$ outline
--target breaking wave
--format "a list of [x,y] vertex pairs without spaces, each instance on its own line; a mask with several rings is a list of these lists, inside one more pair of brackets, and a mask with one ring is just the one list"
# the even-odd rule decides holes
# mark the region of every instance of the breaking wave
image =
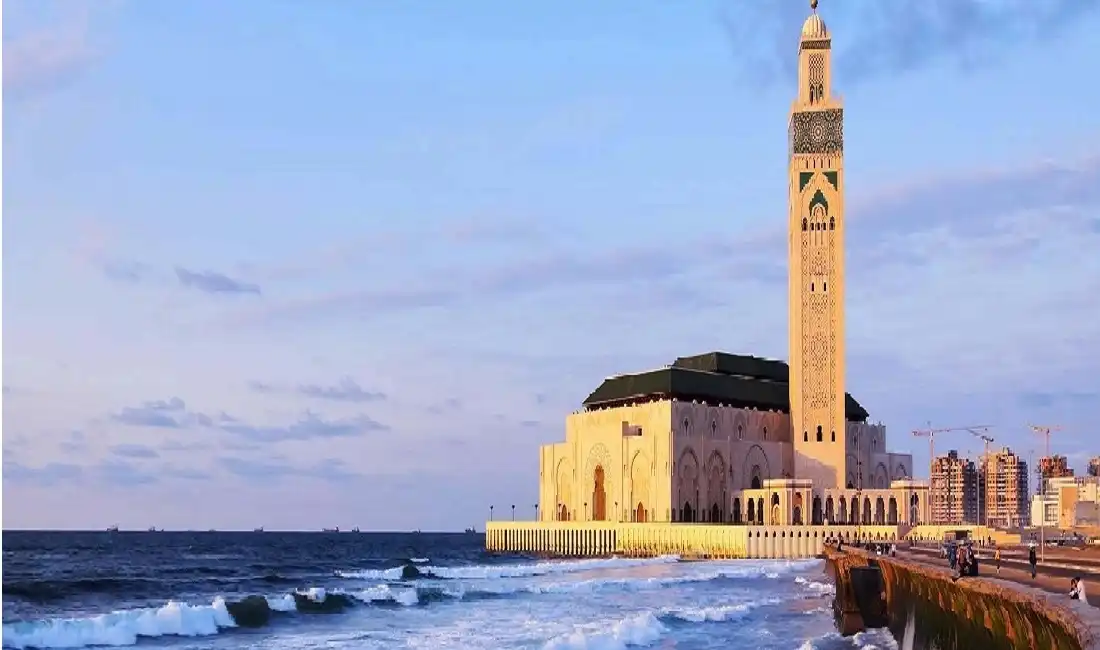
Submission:
[[[172,600],[161,606],[120,610],[99,615],[4,623],[3,647],[16,649],[135,645],[141,638],[210,636],[236,628],[257,628],[270,625],[283,616],[334,615],[356,607],[425,607],[437,602],[499,598],[525,594],[572,593],[607,589],[636,590],[668,585],[726,579],[770,579],[814,566],[818,561],[768,561],[757,563],[692,563],[697,569],[682,575],[647,575],[645,569],[633,575],[616,575],[615,569],[653,567],[680,561],[674,556],[646,559],[619,558],[502,565],[433,566],[423,561],[377,571],[338,571],[337,575],[350,581],[336,588],[312,587],[271,595],[254,595],[233,601],[221,596],[204,605]],[[644,613],[598,629],[581,629],[550,642],[547,648],[604,648],[637,644],[677,622],[695,623],[730,620],[770,601],[705,608],[673,608]],[[589,575],[567,577],[589,571]]]
[[615,621],[601,621],[579,626],[575,630],[552,639],[544,645],[544,650],[618,650],[629,647],[650,645],[658,640],[675,625],[689,623],[726,622],[741,619],[757,608],[780,603],[781,599],[765,599],[765,600],[726,605],[695,608],[664,608],[657,610],[641,612]]

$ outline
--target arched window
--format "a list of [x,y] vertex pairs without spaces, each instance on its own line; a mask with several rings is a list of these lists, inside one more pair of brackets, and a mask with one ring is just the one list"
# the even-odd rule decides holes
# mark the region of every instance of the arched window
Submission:
[[743,439],[743,426],[739,424],[737,428],[738,436],[739,440]]
[[818,424],[816,432],[816,439],[819,443],[823,441],[823,435],[822,426]]
[[835,433],[835,431],[831,431],[831,442],[835,442],[836,438]]
[[830,216],[829,221],[829,230],[835,230],[835,218]]
[[827,282],[823,282],[823,291],[826,291],[827,293]]
[[808,221],[805,217],[802,220],[802,230],[807,232],[808,228]]
[[808,442],[808,432],[806,431],[804,431],[804,442]]
[[767,427],[765,426],[762,431],[763,435],[763,439],[766,440],[768,431]]
[[810,286],[812,293],[815,289],[815,283],[811,282],[811,286]]

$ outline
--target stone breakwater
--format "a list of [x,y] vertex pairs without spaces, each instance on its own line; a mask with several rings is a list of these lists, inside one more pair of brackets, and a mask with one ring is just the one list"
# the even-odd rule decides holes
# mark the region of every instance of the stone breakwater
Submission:
[[827,547],[824,552],[828,570],[836,584],[835,612],[838,626],[843,633],[852,634],[865,628],[887,626],[898,639],[913,635],[913,648],[1015,650],[1100,650],[1100,610],[1078,602],[1024,585],[991,578],[972,577],[955,580],[947,569],[918,562],[875,555],[859,549]]

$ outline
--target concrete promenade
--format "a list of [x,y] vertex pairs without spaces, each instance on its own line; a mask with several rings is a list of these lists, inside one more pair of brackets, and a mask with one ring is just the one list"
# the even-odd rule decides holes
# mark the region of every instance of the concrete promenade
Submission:
[[[849,633],[868,627],[882,626],[884,615],[896,635],[915,621],[918,645],[923,648],[933,642],[943,647],[1063,649],[1070,650],[1097,650],[1100,637],[1100,608],[1094,594],[1088,603],[1069,599],[1069,579],[1042,573],[1034,580],[1022,568],[1002,566],[1000,577],[991,573],[990,562],[980,564],[980,576],[955,578],[944,560],[925,549],[899,549],[896,557],[882,556],[862,549],[845,546],[842,551],[830,546],[824,551],[830,570],[836,581],[837,601]],[[874,569],[881,577],[881,586],[865,572]]]
[[[1026,560],[1026,549],[1021,556],[1008,557],[1002,548],[1001,568],[998,573],[993,557],[993,548],[979,549],[979,576],[960,578],[964,580],[987,580],[1015,585],[1021,585],[1042,590],[1052,594],[1061,594],[1068,607],[1075,604],[1068,597],[1070,578],[1077,576],[1085,579],[1088,604],[1100,609],[1100,567],[1079,566],[1071,568],[1058,564],[1038,563],[1036,579],[1031,578],[1029,566]],[[897,557],[939,568],[947,568],[947,561],[939,557],[939,550],[925,547],[903,548],[899,547]]]

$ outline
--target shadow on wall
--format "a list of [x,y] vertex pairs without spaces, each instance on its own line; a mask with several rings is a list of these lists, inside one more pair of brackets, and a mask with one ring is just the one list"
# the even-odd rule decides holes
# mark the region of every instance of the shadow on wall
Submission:
[[862,552],[841,552],[826,550],[828,569],[836,585],[834,613],[838,631],[850,635],[869,627],[880,626],[884,620],[899,644],[909,636],[914,650],[1022,650],[1026,649],[1081,650],[1091,645],[1091,640],[1081,638],[1085,628],[1070,611],[1046,600],[1015,589],[981,581],[953,580],[947,571],[889,558],[873,557]]
[[813,480],[815,489],[819,489],[833,486],[844,487],[839,482],[835,467],[826,464],[815,458],[805,455],[795,449],[794,456],[794,478]]

